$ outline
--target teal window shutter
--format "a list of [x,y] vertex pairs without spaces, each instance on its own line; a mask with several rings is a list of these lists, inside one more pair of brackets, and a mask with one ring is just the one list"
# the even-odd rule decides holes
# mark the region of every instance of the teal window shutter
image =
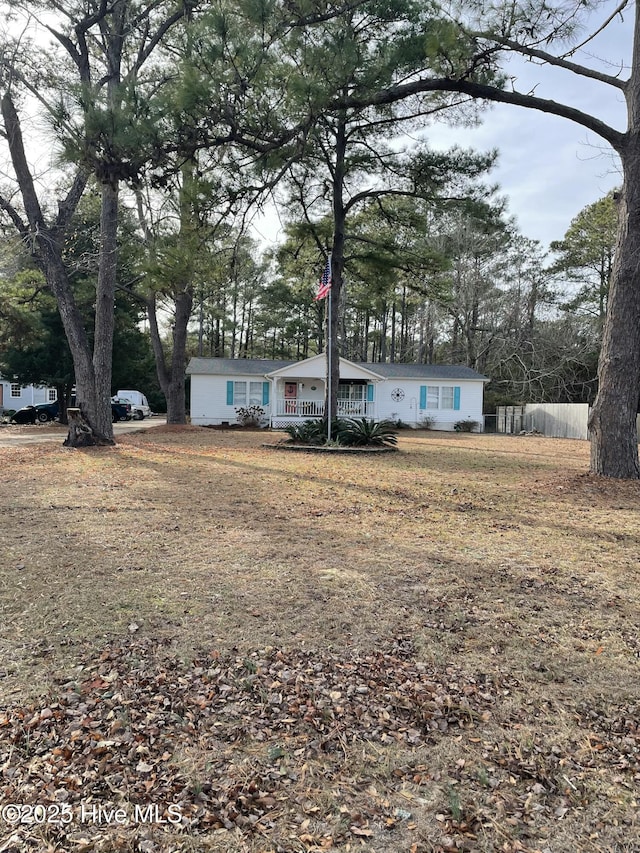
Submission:
[[454,402],[453,406],[454,410],[460,410],[460,386],[454,386]]
[[233,405],[234,399],[234,381],[227,381],[227,405]]
[[426,409],[427,395],[427,386],[420,386],[420,406],[419,404],[420,409]]
[[262,406],[269,406],[269,393],[270,383],[267,381],[263,382],[262,395]]
[[373,384],[368,384],[367,387],[367,402],[373,402],[374,398],[374,388]]

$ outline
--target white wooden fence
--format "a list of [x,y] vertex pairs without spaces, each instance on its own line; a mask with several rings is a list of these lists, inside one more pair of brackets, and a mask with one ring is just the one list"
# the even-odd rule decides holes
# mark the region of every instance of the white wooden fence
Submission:
[[565,404],[557,403],[555,404],[528,404],[525,408],[525,430],[530,431],[536,431],[546,436],[565,438],[582,439],[588,439],[588,431],[587,426],[590,406],[586,403]]
[[[518,434],[522,431],[536,431],[546,436],[551,437],[582,439],[588,439],[588,421],[590,406],[586,403],[557,403],[555,404],[528,404],[520,406],[498,407],[496,415],[496,426],[497,432]],[[638,437],[640,442],[640,414],[637,418]]]

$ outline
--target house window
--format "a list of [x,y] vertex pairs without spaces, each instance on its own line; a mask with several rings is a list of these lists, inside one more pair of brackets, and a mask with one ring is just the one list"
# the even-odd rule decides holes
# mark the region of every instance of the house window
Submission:
[[427,386],[427,394],[426,409],[436,409],[440,408],[439,402],[440,398],[440,388],[437,386]]
[[429,409],[432,410],[460,410],[460,386],[428,386],[424,385],[420,387],[420,402],[419,406],[421,410]]
[[427,386],[427,409],[434,409],[451,410],[455,408],[454,399],[455,392],[453,386]]
[[454,409],[454,386],[443,386],[441,389],[440,407],[443,409]]
[[247,383],[244,381],[237,381],[233,383],[233,405],[243,407],[247,405]]
[[22,396],[22,389],[21,385],[16,383],[11,383],[10,396],[13,398],[18,398]]
[[233,383],[233,405],[238,406],[261,406],[263,402],[263,382],[255,382],[237,381]]
[[56,389],[50,388],[47,391],[47,402],[52,403],[52,402],[56,402],[57,398],[57,394]]
[[261,406],[263,402],[263,382],[249,382],[249,406]]
[[338,400],[342,401],[361,402],[365,400],[365,385],[355,384],[345,384],[347,383],[338,385]]
[[237,407],[264,406],[269,404],[269,383],[260,381],[253,382],[241,381],[233,381],[229,380],[227,383],[227,405]]

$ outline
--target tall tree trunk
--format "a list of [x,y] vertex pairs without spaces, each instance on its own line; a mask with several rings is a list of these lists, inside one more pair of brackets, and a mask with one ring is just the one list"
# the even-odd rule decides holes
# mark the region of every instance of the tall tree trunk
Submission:
[[169,383],[166,396],[167,404],[167,423],[174,424],[186,424],[185,379],[187,330],[193,304],[193,296],[191,288],[187,288],[175,298],[175,311],[172,358]]
[[409,358],[409,326],[410,324],[407,307],[407,289],[404,283],[402,289],[401,312],[400,352],[399,360],[402,362],[406,362]]
[[188,287],[184,291],[174,296],[175,310],[173,329],[173,344],[170,366],[167,363],[158,325],[155,292],[147,298],[147,313],[159,384],[167,402],[167,423],[176,424],[186,424],[185,380],[187,328],[193,305],[193,293]]
[[203,357],[204,353],[204,296],[202,290],[201,291],[199,301],[199,315],[198,338],[198,353],[199,357]]
[[86,401],[95,391],[95,375],[91,349],[83,321],[73,294],[55,237],[48,235],[46,231],[42,236],[43,241],[40,247],[45,278],[56,299],[58,309],[73,360],[77,401]]
[[345,237],[346,215],[343,195],[344,185],[346,146],[346,123],[341,115],[337,122],[335,146],[335,163],[333,179],[333,216],[334,232],[332,246],[332,284],[331,295],[329,299],[332,335],[328,341],[330,381],[331,393],[327,387],[325,398],[325,411],[331,422],[337,417],[338,388],[340,375],[338,333],[340,318],[340,305],[343,283]]
[[[26,157],[20,121],[10,94],[6,93],[2,98],[1,107],[11,157],[29,226],[28,232],[34,241],[35,257],[55,298],[73,361],[76,387],[77,402],[89,423],[95,443],[113,443],[113,429],[111,420],[110,387],[105,392],[97,387],[95,364],[88,336],[69,281],[62,254],[67,225],[81,197],[87,181],[87,175],[79,173],[66,200],[59,205],[58,223],[48,227],[42,212]],[[108,331],[108,318],[100,322],[96,312],[96,340],[106,341],[105,335]],[[109,413],[108,424],[97,416],[102,403]],[[113,295],[108,307],[113,325]],[[108,300],[99,298],[98,302],[104,307]],[[112,365],[109,363],[109,385]],[[100,400],[106,392],[106,400]]]
[[388,309],[386,302],[383,302],[380,318],[380,344],[379,361],[382,363],[386,362],[387,358],[388,344],[388,320],[389,316]]
[[[185,380],[186,352],[189,322],[194,304],[195,276],[194,256],[198,242],[197,225],[193,207],[195,195],[194,188],[195,160],[187,157],[181,167],[182,181],[179,193],[180,232],[184,259],[180,269],[180,280],[174,283],[171,294],[174,306],[171,359],[169,364],[164,351],[158,325],[157,315],[156,294],[152,293],[145,299],[158,380],[167,403],[167,424],[186,424]],[[142,207],[139,200],[138,210],[152,254],[154,250],[153,236],[147,226]],[[219,339],[216,343],[216,354],[218,354]]]
[[[640,254],[640,122],[636,122],[637,131],[629,135],[627,147],[621,154],[624,180],[619,206],[620,223],[611,284],[608,300],[598,372],[598,393],[590,415],[591,451],[591,469],[593,473],[608,477],[631,479],[640,478],[636,421],[640,390],[640,275],[638,267],[638,258]],[[640,95],[640,87],[636,84],[636,103]]]
[[369,361],[369,349],[370,327],[370,315],[367,308],[365,318],[363,334],[362,359],[365,363]]
[[640,275],[638,261],[640,254],[640,10],[636,4],[635,12],[633,52],[630,78],[625,89],[628,118],[628,130],[618,152],[621,158],[623,183],[618,209],[618,234],[598,369],[598,391],[589,420],[591,443],[591,472],[602,476],[629,479],[640,479],[637,429],[636,425],[640,388]]
[[232,311],[232,323],[230,349],[230,358],[236,358],[236,351],[238,331],[238,298],[239,300],[238,275],[235,260],[235,255],[232,263],[233,273]]
[[92,411],[92,401],[77,400],[78,404],[83,411],[89,414],[89,421],[102,437],[113,440],[113,431],[111,401],[115,290],[117,274],[117,257],[118,207],[119,197],[118,180],[102,185],[100,233],[100,247],[99,268],[96,295],[94,343],[93,359],[96,388],[95,403],[96,409]]
[[396,304],[394,300],[391,305],[391,319],[390,342],[390,346],[389,359],[392,364],[396,361]]

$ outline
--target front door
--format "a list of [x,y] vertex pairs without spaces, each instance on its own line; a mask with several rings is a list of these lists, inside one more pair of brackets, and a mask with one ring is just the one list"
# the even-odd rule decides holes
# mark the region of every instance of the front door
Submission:
[[297,395],[298,387],[297,382],[285,382],[284,392],[285,402],[285,412],[288,414],[297,414]]

